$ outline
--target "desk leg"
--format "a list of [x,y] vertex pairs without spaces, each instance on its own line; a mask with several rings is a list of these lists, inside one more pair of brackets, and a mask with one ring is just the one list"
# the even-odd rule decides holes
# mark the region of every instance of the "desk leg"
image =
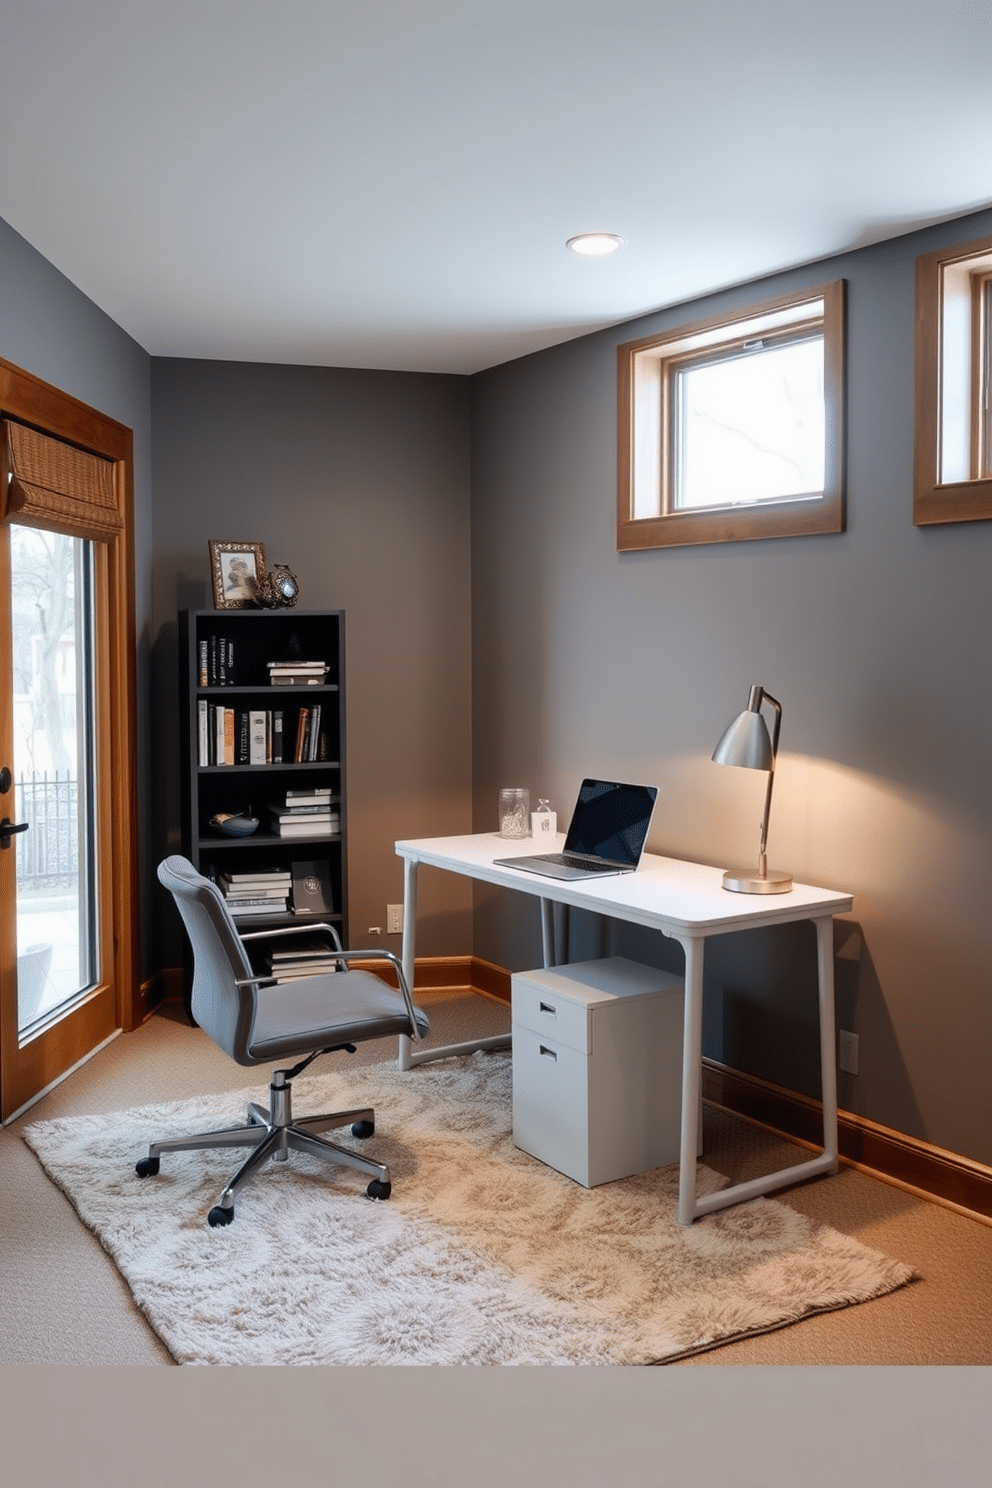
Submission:
[[829,1172],[837,1172],[839,1149],[837,1099],[836,1044],[836,1023],[834,981],[834,948],[833,921],[830,917],[815,920],[818,941],[819,1005],[824,1159],[830,1160]]
[[[404,911],[401,958],[403,970],[412,996],[414,991],[418,866],[417,860],[406,858],[404,862]],[[399,1038],[398,1067],[402,1072],[412,1068],[412,1042],[409,1036],[400,1034]]]
[[[834,1173],[838,1170],[838,1132],[836,1082],[833,941],[832,916],[814,920],[817,932],[821,1068],[823,1118],[823,1152],[816,1157],[696,1199],[688,1176],[694,1172],[694,1150],[689,1144],[688,1131],[695,1132],[695,1106],[689,1104],[688,1087],[691,1074],[699,1081],[701,1061],[702,943],[698,946],[698,1005],[694,993],[696,974],[690,974],[690,963],[694,968],[697,957],[689,942],[684,942],[686,949],[686,1018],[684,1048],[682,1134],[680,1178],[679,1223],[686,1224],[700,1216],[819,1175]],[[695,1052],[694,1068],[690,1071],[690,1055]],[[695,1040],[694,1049],[690,1050],[690,1038]]]
[[679,1196],[678,1221],[684,1225],[691,1224],[696,1214],[696,1172],[701,1100],[701,1056],[703,996],[703,973],[705,940],[688,937],[681,940],[685,955],[685,986],[683,1020],[683,1056]]
[[[493,1035],[453,1045],[437,1046],[426,1049],[413,1047],[413,1042],[408,1035],[400,1035],[398,1041],[398,1069],[408,1071],[421,1064],[480,1050],[510,1048],[511,1034],[502,1035]],[[404,914],[401,962],[412,994],[415,989],[415,957],[417,902],[418,863],[410,858],[404,860]]]
[[554,912],[554,905],[552,900],[542,898],[540,902],[541,906],[542,944],[543,964],[545,968],[550,968],[557,964],[557,949],[555,941]]

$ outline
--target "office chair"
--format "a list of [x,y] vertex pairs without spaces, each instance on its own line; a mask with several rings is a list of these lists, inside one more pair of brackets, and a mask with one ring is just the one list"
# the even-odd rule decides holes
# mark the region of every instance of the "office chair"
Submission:
[[[402,1033],[419,1040],[428,1030],[428,1019],[414,1004],[399,959],[381,950],[344,951],[335,928],[329,925],[289,927],[240,935],[218,887],[200,874],[186,858],[174,854],[159,864],[158,879],[173,895],[191,943],[194,957],[192,1007],[197,1023],[237,1064],[251,1066],[304,1055],[292,1068],[274,1069],[270,1085],[270,1107],[249,1102],[246,1125],[150,1143],[148,1157],[135,1164],[139,1177],[157,1174],[163,1153],[228,1147],[253,1149],[207,1216],[210,1226],[227,1225],[234,1219],[234,1194],[270,1159],[285,1162],[293,1149],[372,1176],[365,1193],[372,1199],[386,1199],[392,1191],[388,1167],[322,1137],[319,1132],[350,1125],[355,1138],[372,1137],[376,1126],[372,1107],[292,1119],[290,1082],[322,1054],[346,1048],[351,1053],[358,1042]],[[295,934],[301,932],[327,931],[337,953],[334,971],[282,983],[254,972],[243,942]],[[400,984],[397,992],[370,971],[351,970],[351,962],[363,959],[392,962]]]

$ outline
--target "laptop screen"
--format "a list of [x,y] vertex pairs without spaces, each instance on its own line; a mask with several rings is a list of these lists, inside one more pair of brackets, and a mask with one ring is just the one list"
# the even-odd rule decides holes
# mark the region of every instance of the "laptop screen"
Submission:
[[582,784],[565,841],[565,852],[596,856],[620,864],[636,866],[642,853],[657,795],[657,788],[586,779]]

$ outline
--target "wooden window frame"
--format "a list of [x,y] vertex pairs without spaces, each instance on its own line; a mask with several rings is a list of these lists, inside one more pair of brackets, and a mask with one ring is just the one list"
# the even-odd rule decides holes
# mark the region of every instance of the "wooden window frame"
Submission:
[[[839,532],[845,528],[844,458],[844,280],[837,280],[622,344],[617,348],[618,447],[617,474],[617,547],[619,551]],[[759,334],[768,341],[783,340],[822,326],[824,346],[825,454],[824,491],[818,496],[701,510],[673,509],[671,492],[675,434],[668,392],[671,370],[732,348]],[[648,468],[657,461],[660,514],[635,517],[637,465],[645,449],[649,451]],[[822,300],[822,314],[785,322],[763,332],[742,327]],[[684,344],[698,337],[707,343],[697,351],[687,351]],[[658,388],[645,386],[647,369]],[[727,332],[714,341],[713,333]]]
[[[980,261],[992,258],[992,236],[925,254],[916,259],[916,310],[913,522],[918,526],[992,519],[992,421],[985,404],[990,370],[988,364],[989,310],[992,305],[992,265]],[[968,391],[970,473],[967,479],[942,481],[942,434],[945,375],[944,360],[944,274],[949,267],[966,268],[974,260],[975,269],[971,276],[971,314],[970,381]]]

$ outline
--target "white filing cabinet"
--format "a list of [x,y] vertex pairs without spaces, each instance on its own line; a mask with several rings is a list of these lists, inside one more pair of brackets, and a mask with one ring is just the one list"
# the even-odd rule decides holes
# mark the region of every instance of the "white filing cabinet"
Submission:
[[683,979],[619,956],[512,975],[513,1141],[518,1147],[589,1188],[679,1160],[684,987]]

